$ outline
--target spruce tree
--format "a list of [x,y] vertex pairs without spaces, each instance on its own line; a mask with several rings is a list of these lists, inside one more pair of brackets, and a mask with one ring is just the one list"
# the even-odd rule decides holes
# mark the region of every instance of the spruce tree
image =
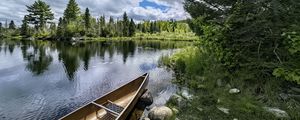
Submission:
[[129,36],[133,36],[135,33],[135,24],[132,18],[129,25]]
[[90,23],[91,17],[91,16],[89,12],[89,10],[90,9],[86,8],[84,16],[84,20],[85,28],[88,29],[91,27],[91,21]]
[[29,13],[28,17],[28,21],[32,24],[38,29],[46,27],[46,23],[50,20],[52,20],[54,19],[54,15],[51,10],[50,6],[48,5],[44,2],[40,0],[36,1],[35,1],[33,5],[29,6],[27,6],[27,10]]
[[63,37],[64,33],[65,23],[64,25],[64,21],[60,16],[59,21],[57,28],[56,35],[59,37]]
[[123,17],[123,36],[129,36],[129,27],[130,21],[129,20],[126,12],[124,12]]
[[2,22],[0,22],[0,35],[2,32],[2,28],[3,30],[2,26]]
[[64,12],[64,16],[63,18],[68,22],[72,21],[76,21],[77,19],[80,15],[80,9],[78,5],[75,0],[69,0],[69,4],[68,2],[67,7],[65,11]]
[[20,29],[21,31],[21,35],[25,36],[29,35],[29,28],[28,21],[28,17],[25,15],[22,21],[21,29]]
[[12,30],[16,29],[16,25],[15,25],[13,20],[11,20],[11,22],[9,24],[9,29],[13,29]]
[[116,36],[115,35],[115,26],[113,17],[110,16],[109,22],[108,25],[108,29],[110,33],[110,37]]

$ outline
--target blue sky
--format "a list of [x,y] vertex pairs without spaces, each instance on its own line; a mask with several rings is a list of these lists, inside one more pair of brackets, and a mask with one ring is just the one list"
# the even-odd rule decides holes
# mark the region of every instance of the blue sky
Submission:
[[166,11],[169,7],[164,5],[160,5],[154,2],[149,1],[147,0],[143,0],[143,1],[139,3],[139,7],[140,6],[144,8],[150,7],[162,10],[162,11]]
[[[166,20],[173,19],[180,20],[184,19],[189,18],[189,14],[184,11],[182,2],[185,0],[76,0],[76,1],[80,7],[82,12],[84,12],[85,8],[89,7],[91,14],[95,17],[99,17],[100,15],[111,16],[115,18],[120,18],[124,12],[127,12],[129,17],[130,17],[137,21],[148,20]],[[20,25],[24,15],[29,14],[26,10],[26,5],[30,5],[34,3],[35,0],[0,0],[0,22],[4,23],[6,21],[14,20],[17,25]],[[57,22],[60,16],[62,16],[68,2],[68,0],[42,0],[49,4],[55,16],[55,20],[52,22]]]

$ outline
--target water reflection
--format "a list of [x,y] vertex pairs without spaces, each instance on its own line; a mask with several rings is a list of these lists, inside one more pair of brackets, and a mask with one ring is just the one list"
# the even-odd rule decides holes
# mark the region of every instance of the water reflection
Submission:
[[[128,57],[134,57],[137,48],[140,49],[144,49],[156,51],[157,50],[179,48],[177,47],[185,46],[191,43],[181,43],[153,41],[141,41],[137,42],[131,41],[119,41],[115,42],[109,41],[90,43],[80,43],[73,45],[69,43],[65,43],[61,42],[52,43],[45,41],[24,41],[0,40],[0,52],[3,50],[6,55],[7,49],[11,55],[13,53],[16,45],[20,46],[22,53],[23,58],[27,63],[26,68],[35,75],[40,75],[47,71],[49,66],[53,60],[53,54],[51,54],[51,51],[55,51],[59,53],[57,57],[59,61],[63,64],[66,74],[69,80],[73,80],[76,75],[76,72],[80,66],[81,62],[83,62],[83,68],[86,72],[89,69],[91,57],[100,57],[103,61],[105,58],[106,53],[110,61],[113,59],[114,54],[121,54],[122,56],[123,64],[126,64]],[[143,65],[142,68],[147,70],[148,65]]]

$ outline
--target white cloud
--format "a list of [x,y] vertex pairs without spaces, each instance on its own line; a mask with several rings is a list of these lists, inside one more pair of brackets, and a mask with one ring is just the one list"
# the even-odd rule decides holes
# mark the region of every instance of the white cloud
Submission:
[[[147,0],[153,2],[157,4],[166,6],[169,9],[165,10],[162,10],[158,8],[149,7],[149,6],[145,8],[138,5],[144,0],[76,0],[80,7],[83,12],[87,6],[89,8],[92,15],[95,16],[105,15],[106,16],[120,17],[125,11],[128,12],[129,17],[131,17],[136,20],[162,20],[175,19],[180,20],[186,18],[190,16],[184,11],[182,4],[183,0]],[[28,14],[26,10],[26,5],[30,5],[34,3],[35,0],[0,0],[0,22],[4,23],[6,19],[7,21],[14,20],[18,24],[20,24],[22,19],[24,15]],[[55,16],[56,22],[59,17],[61,17],[68,2],[68,0],[43,0],[50,5]]]

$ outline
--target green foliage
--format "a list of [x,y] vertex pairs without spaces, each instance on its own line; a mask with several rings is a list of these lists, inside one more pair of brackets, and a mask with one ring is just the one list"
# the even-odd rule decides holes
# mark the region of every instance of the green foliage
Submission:
[[20,30],[21,34],[21,35],[25,36],[29,36],[30,33],[28,32],[30,31],[29,28],[27,15],[26,17],[25,15],[22,21],[21,30],[20,28],[21,32]]
[[11,22],[9,24],[9,29],[15,30],[16,29],[16,25],[15,25],[13,20],[11,20]]
[[63,18],[64,18],[67,22],[76,21],[80,15],[80,9],[78,5],[75,0],[69,0],[69,3],[67,4],[67,8],[65,9]]
[[136,30],[135,24],[132,18],[130,21],[130,22],[128,30],[129,33],[128,34],[129,36],[133,36],[135,33],[135,28]]
[[91,16],[89,12],[89,10],[87,7],[84,15],[84,20],[85,28],[88,30],[91,26]]
[[123,36],[129,36],[129,27],[130,21],[129,20],[126,12],[124,12],[123,17],[122,26],[123,24]]
[[35,1],[33,5],[29,6],[27,6],[27,10],[29,13],[29,15],[27,15],[27,18],[30,23],[34,25],[38,29],[44,28],[46,27],[46,23],[50,20],[52,20],[54,19],[54,15],[51,10],[50,6],[48,5],[44,2],[40,0],[36,0],[38,1]]

